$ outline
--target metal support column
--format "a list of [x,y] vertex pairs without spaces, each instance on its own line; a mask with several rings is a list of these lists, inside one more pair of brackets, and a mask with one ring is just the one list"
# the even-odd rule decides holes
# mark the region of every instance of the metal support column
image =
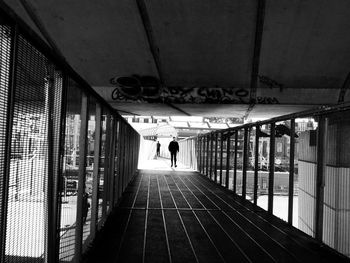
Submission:
[[273,206],[274,186],[274,169],[275,149],[275,123],[271,123],[270,130],[270,143],[269,162],[269,181],[268,186],[269,184],[268,193],[268,213],[273,214]]
[[213,178],[213,145],[214,147],[213,142],[214,137],[213,135],[215,134],[211,133],[210,136],[210,179],[213,180],[212,176]]
[[209,136],[208,134],[206,137],[207,141],[206,139],[207,146],[206,151],[206,175],[208,178],[209,174],[209,145],[210,141]]
[[295,144],[295,119],[291,119],[290,138],[290,150],[289,169],[289,185],[288,214],[288,222],[291,226],[292,225],[293,221],[293,208],[294,188],[294,164]]
[[230,158],[230,140],[231,136],[230,131],[229,131],[227,139],[227,148],[226,165],[226,174],[225,183],[225,187],[228,188],[229,184],[229,178],[230,164],[229,166]]
[[79,156],[78,189],[77,206],[76,227],[76,231],[75,235],[76,239],[75,252],[75,262],[80,262],[82,251],[83,224],[82,220],[83,214],[83,196],[85,192],[85,182],[86,166],[87,140],[88,118],[88,97],[84,92],[82,96],[81,113],[81,125],[79,141]]
[[198,163],[198,170],[201,174],[202,172],[201,156],[201,149],[202,137],[198,137],[198,142],[197,140],[198,144],[196,145],[198,145],[197,149]]
[[104,173],[103,180],[104,178],[103,191],[103,195],[102,216],[102,220],[103,222],[106,218],[107,212],[107,206],[109,203],[108,187],[109,183],[109,177],[110,173],[109,169],[110,151],[110,140],[111,138],[110,133],[111,135],[110,126],[111,121],[110,118],[110,111],[106,112],[106,129],[105,146],[105,150],[104,169]]
[[115,165],[115,171],[114,190],[114,196],[113,205],[114,207],[117,203],[119,198],[119,187],[120,169],[119,163],[120,155],[119,157],[120,138],[120,122],[119,117],[115,116],[116,122],[116,132],[115,130],[116,136],[115,157],[115,161],[114,159]]
[[222,185],[222,178],[223,162],[223,144],[224,140],[223,139],[224,134],[222,131],[220,134],[220,180],[219,178],[220,182],[220,185]]
[[100,157],[101,149],[101,120],[102,112],[101,105],[97,102],[96,109],[96,126],[95,130],[94,153],[94,163],[93,172],[92,193],[91,216],[91,218],[90,231],[93,238],[94,238],[97,230],[98,214],[98,202],[99,180]]
[[126,138],[125,138],[127,133],[126,130],[126,126],[124,123],[122,130],[123,131],[122,134],[123,137],[122,138],[123,143],[121,157],[122,155],[122,176],[121,189],[121,193],[123,193],[124,189],[125,180],[126,170]]
[[62,87],[60,113],[60,118],[59,122],[60,128],[55,128],[56,131],[60,132],[58,140],[59,142],[58,160],[57,167],[56,171],[57,175],[56,195],[55,206],[56,213],[55,232],[55,257],[54,262],[59,261],[60,245],[60,230],[58,226],[58,222],[60,222],[61,216],[61,192],[63,192],[63,163],[65,144],[66,119],[67,107],[67,91],[69,83],[68,76],[63,72],[61,72],[62,76]]
[[202,138],[202,150],[201,154],[202,162],[202,173],[204,176],[205,172],[205,154],[206,138],[204,135]]
[[120,137],[119,156],[119,181],[118,179],[119,185],[118,184],[119,197],[120,197],[123,191],[124,172],[124,146],[125,142],[124,133],[124,128],[125,124],[122,122],[121,121],[120,132]]
[[63,101],[64,94],[63,87],[63,80],[61,72],[55,70],[53,65],[47,65],[48,71],[46,87],[46,102],[47,138],[48,145],[47,146],[47,172],[45,209],[47,218],[45,220],[47,224],[46,233],[45,256],[44,258],[45,262],[53,262],[57,260],[58,256],[58,251],[56,246],[59,241],[57,230],[58,218],[58,207],[59,203],[58,199],[59,191],[59,185],[62,168],[61,161],[61,157],[63,148],[61,147],[63,124],[65,120],[62,114],[65,101]]
[[215,163],[214,164],[214,182],[218,183],[217,182],[217,158],[218,150],[217,152],[218,146],[217,148],[218,144],[218,133],[215,133],[215,155],[214,159]]
[[327,137],[327,128],[328,124],[325,116],[320,116],[319,119],[317,137],[317,163],[316,186],[316,202],[315,225],[315,237],[318,241],[322,242],[323,232],[323,216],[324,198],[325,176],[326,163]]
[[237,165],[238,149],[238,131],[236,131],[235,134],[235,139],[234,158],[234,162],[233,179],[233,192],[236,193],[237,177]]
[[115,170],[115,157],[116,137],[116,120],[114,116],[112,114],[111,137],[110,157],[110,163],[109,190],[109,195],[110,205],[109,210],[111,211],[114,206],[114,190]]
[[258,180],[259,162],[259,137],[258,130],[260,130],[259,126],[256,126],[255,131],[255,157],[254,164],[255,162],[254,175],[254,188],[253,193],[254,191],[253,197],[253,201],[255,205],[257,205],[257,201],[258,195],[257,197],[258,184]]
[[243,158],[242,177],[242,196],[245,200],[246,196],[246,192],[247,176],[248,152],[248,141],[250,137],[249,135],[250,133],[250,128],[246,128],[248,127],[244,128],[244,135],[243,154]]

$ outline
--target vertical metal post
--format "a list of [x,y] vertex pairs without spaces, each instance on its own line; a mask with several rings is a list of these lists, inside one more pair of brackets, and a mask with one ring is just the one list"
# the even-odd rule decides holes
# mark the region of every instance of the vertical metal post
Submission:
[[94,163],[93,172],[92,193],[91,216],[90,233],[91,231],[92,238],[94,238],[97,230],[98,206],[98,202],[99,180],[100,157],[101,149],[101,124],[102,110],[101,106],[98,102],[96,105],[96,126],[95,130],[94,153]]
[[76,231],[75,235],[76,239],[75,252],[75,260],[77,263],[80,262],[82,251],[83,224],[82,220],[83,214],[83,197],[85,190],[85,184],[86,164],[87,140],[88,118],[88,98],[86,94],[82,92],[81,116],[81,125],[79,141],[79,156],[78,185],[77,209],[76,224]]
[[201,174],[202,170],[201,165],[201,147],[202,139],[199,135],[197,138],[198,138],[197,143],[198,147],[197,145],[197,150],[198,166],[198,170]]
[[134,133],[133,140],[133,178],[134,176],[137,168],[135,164],[136,164],[136,133]]
[[46,230],[46,235],[45,254],[44,258],[45,262],[54,262],[58,258],[57,249],[58,235],[57,230],[58,220],[58,210],[59,178],[61,174],[61,161],[62,147],[61,149],[62,130],[64,126],[62,122],[63,115],[62,114],[64,103],[63,99],[64,95],[62,74],[54,69],[53,65],[48,65],[48,72],[46,87],[46,96],[45,100],[47,127],[47,164],[46,177],[45,210],[44,208],[46,217],[45,221],[47,225]]
[[202,151],[201,156],[202,154],[202,174],[205,174],[205,162],[206,158],[205,160],[206,152],[205,153],[206,146],[205,148],[206,142],[206,138],[203,134],[202,141],[203,139]]
[[[130,138],[130,150],[129,148],[130,154],[129,153],[130,157],[130,172],[128,181],[126,185],[126,187],[129,183],[133,175],[133,169],[132,165],[133,159],[132,140],[132,135]],[[130,133],[132,133],[133,132],[131,128],[130,129]]]
[[133,158],[133,173],[132,177],[133,177],[136,171],[135,164],[135,144],[136,146],[135,142],[136,138],[135,137],[135,133],[133,136],[132,142]]
[[130,182],[131,178],[133,178],[136,169],[135,168],[135,133],[133,133],[132,140],[132,147],[131,145],[132,153],[132,174],[130,180],[129,180]]
[[258,180],[259,162],[259,133],[258,135],[259,126],[256,126],[255,129],[255,159],[254,164],[255,162],[254,173],[254,188],[253,201],[255,205],[257,205],[257,201],[258,195],[257,197],[258,184]]
[[[124,157],[124,173],[123,188],[123,192],[125,189],[125,185],[126,187],[129,172],[129,168],[128,165],[129,161],[128,150],[129,150],[128,143],[128,138],[129,137],[125,136],[125,140]],[[125,135],[127,135],[129,133],[128,128],[128,126],[125,126]]]
[[[130,172],[128,178],[128,180],[126,186],[126,188],[129,183],[134,173],[133,168],[133,136],[130,136],[130,140],[129,142],[130,146],[129,150],[130,154],[129,152],[130,158]],[[130,128],[130,133],[134,134],[133,133],[133,132]]]
[[123,191],[124,172],[124,146],[125,142],[124,133],[124,127],[125,125],[122,121],[120,129],[120,138],[119,157],[120,157],[119,160],[119,195],[120,197]]
[[[134,155],[133,146],[133,136],[131,136],[130,139],[130,173],[127,185],[126,186],[128,185],[134,174],[133,159]],[[132,129],[130,129],[132,134],[133,134],[133,133]]]
[[132,173],[131,177],[129,181],[134,177],[136,170],[134,165],[135,163],[135,133],[132,138],[132,148],[131,146],[132,152]]
[[213,180],[212,176],[213,178],[213,141],[214,137],[212,132],[210,135],[210,179]]
[[[125,183],[124,190],[127,186],[129,181],[129,179],[131,175],[131,152],[130,141],[130,137],[128,137],[127,144],[127,158],[128,168],[127,179]],[[131,130],[129,126],[128,128],[128,134],[132,133],[131,132]]]
[[217,148],[218,144],[218,134],[216,131],[215,136],[215,156],[214,160],[215,158],[214,162],[215,160],[214,167],[214,174],[215,180],[213,181],[217,182],[217,158],[218,150],[217,152],[218,146]]
[[191,156],[190,141],[188,138],[185,143],[186,147],[186,151],[185,154],[186,157],[183,157],[184,161],[185,164],[189,166],[190,166],[191,162]]
[[270,143],[269,162],[269,180],[268,199],[268,213],[273,214],[273,207],[274,187],[274,169],[275,149],[275,124],[274,122],[269,125],[271,125],[270,130]]
[[103,195],[102,216],[102,220],[105,220],[107,212],[107,204],[109,204],[108,186],[109,184],[109,167],[110,161],[109,163],[110,153],[110,140],[111,138],[110,133],[111,135],[110,126],[110,113],[106,111],[106,130],[105,145],[105,149],[104,170],[104,178],[103,176],[104,181],[103,190]]
[[122,142],[123,144],[122,131],[123,123],[120,119],[118,130],[118,138],[117,158],[117,163],[118,169],[117,174],[118,172],[118,177],[117,188],[118,188],[117,192],[118,192],[117,198],[118,200],[121,195],[121,185],[122,177],[121,168],[122,170],[121,164],[122,166],[121,159],[122,159],[121,152]]
[[236,131],[235,136],[235,140],[234,157],[234,164],[233,181],[233,192],[236,193],[237,177],[237,165],[238,149],[238,131]]
[[126,130],[126,126],[124,123],[123,128],[123,139],[122,156],[122,180],[121,189],[121,193],[123,193],[124,189],[125,180],[126,172],[126,134],[127,134]]
[[206,137],[207,141],[206,139],[207,144],[206,153],[206,176],[209,176],[209,147],[210,141],[209,136],[211,135],[207,135]]
[[125,181],[126,183],[127,167],[127,136],[126,138],[127,132],[127,127],[125,124],[123,127],[123,151],[122,155],[123,157],[122,164],[123,168],[122,183],[121,188],[123,194],[124,189]]
[[250,129],[248,128],[244,128],[244,138],[243,151],[243,155],[242,180],[242,196],[245,200],[246,196],[246,192],[247,176],[248,152],[248,144]]
[[[127,186],[130,179],[132,173],[131,168],[131,139],[129,136],[127,139],[127,145],[126,149],[127,153],[126,155],[127,157],[127,175],[126,179],[127,178],[124,185],[124,189],[126,189]],[[128,125],[127,127],[127,134],[130,134],[132,132],[130,127]]]
[[204,143],[204,138],[202,135],[200,138],[200,150],[199,154],[200,162],[200,173],[203,174],[203,168],[204,166],[203,161]]
[[50,92],[53,87],[53,83],[52,72],[50,72],[46,79],[45,88],[45,109],[44,109],[46,121],[47,135],[46,133],[47,146],[45,156],[45,164],[46,162],[44,181],[44,209],[45,217],[44,221],[45,229],[44,227],[45,236],[44,257],[44,261],[47,263],[50,259],[52,260],[53,253],[52,234],[55,232],[52,232],[52,225],[54,225],[53,218],[54,214],[53,199],[54,180],[53,167],[53,147],[54,143],[53,132],[53,123],[52,116],[53,104],[52,95]]
[[113,206],[115,206],[117,204],[119,197],[119,187],[120,169],[119,163],[120,155],[119,157],[120,138],[120,131],[119,133],[120,127],[120,121],[118,116],[115,116],[116,122],[116,129],[115,133],[116,137],[115,154],[115,161],[114,159],[115,165],[115,171],[114,190],[115,194],[114,192]]
[[230,164],[230,141],[231,135],[229,130],[227,140],[227,148],[226,165],[226,174],[225,183],[225,187],[228,188],[229,184],[229,180]]
[[220,185],[222,185],[222,178],[223,162],[223,143],[224,139],[223,141],[224,134],[222,131],[220,134],[220,176],[219,181],[220,179]]
[[[58,227],[61,221],[61,197],[63,189],[63,175],[62,177],[63,169],[64,160],[63,162],[64,154],[65,136],[66,124],[67,102],[68,102],[67,98],[68,78],[67,74],[61,72],[62,76],[62,84],[60,112],[60,116],[57,118],[60,118],[59,128],[55,128],[56,133],[60,133],[58,135],[59,152],[58,150],[58,160],[56,172],[57,176],[57,183],[55,192],[56,196],[55,205],[56,216],[55,229],[55,259],[52,261],[56,262],[59,260],[60,242],[60,228]],[[66,189],[63,190],[66,192]]]
[[[130,167],[131,161],[131,152],[130,141],[130,137],[128,137],[127,144],[127,164],[128,170],[127,175],[127,179],[124,186],[124,190],[127,186],[129,181],[129,179],[131,175],[131,165]],[[131,132],[131,130],[129,126],[128,127],[128,133],[126,134],[130,134]]]
[[193,138],[191,141],[191,145],[192,159],[192,164],[191,168],[195,170],[198,170],[198,162],[197,155],[198,157],[197,153],[196,148],[197,150],[197,138]]
[[295,144],[295,119],[291,120],[290,144],[289,173],[289,185],[288,214],[288,222],[291,226],[293,222],[293,208],[294,188],[294,164]]
[[[131,136],[129,139],[129,159],[130,157],[129,162],[129,169],[128,180],[125,186],[126,188],[131,178],[133,173],[132,170],[132,165],[131,167],[132,159],[132,153],[131,140]],[[132,132],[130,128],[129,129],[129,133],[131,133]]]
[[315,237],[318,241],[322,242],[323,232],[323,217],[324,197],[325,177],[327,146],[327,131],[328,123],[326,118],[324,115],[319,117],[318,129],[317,136],[317,163],[316,186],[316,202],[315,225]]
[[134,157],[133,155],[134,161],[133,165],[134,169],[134,174],[135,174],[137,169],[136,164],[137,153],[136,149],[137,143],[136,145],[137,141],[136,133],[134,133],[133,140],[133,146],[134,152],[133,150],[134,154]]
[[116,135],[116,120],[114,116],[115,115],[112,115],[111,136],[110,159],[110,169],[109,189],[109,196],[110,203],[109,210],[111,211],[114,206],[114,190],[115,170],[115,155]]
[[10,53],[9,74],[8,89],[7,108],[7,112],[6,131],[4,159],[4,174],[0,180],[2,180],[2,195],[0,198],[1,203],[0,220],[0,262],[5,262],[5,251],[6,249],[5,244],[6,240],[7,218],[8,198],[9,188],[9,182],[11,155],[11,144],[13,123],[14,107],[14,102],[16,83],[17,64],[18,40],[18,27],[11,26],[11,48]]

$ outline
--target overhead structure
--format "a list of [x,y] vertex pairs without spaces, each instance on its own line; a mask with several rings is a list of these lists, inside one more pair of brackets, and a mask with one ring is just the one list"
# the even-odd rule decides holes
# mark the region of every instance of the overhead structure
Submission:
[[191,0],[165,1],[126,0],[84,1],[22,0],[18,1],[4,0],[12,8],[59,53],[108,101],[123,114],[158,115],[225,116],[253,118],[270,117],[349,100],[350,36],[348,32],[350,25],[350,0],[325,1],[313,0],[278,1],[264,0],[245,0],[199,1]]

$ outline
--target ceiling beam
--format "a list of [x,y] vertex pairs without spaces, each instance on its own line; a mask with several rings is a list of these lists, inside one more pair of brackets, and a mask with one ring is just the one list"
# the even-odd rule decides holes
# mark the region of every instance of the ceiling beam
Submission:
[[[163,70],[161,64],[159,52],[159,49],[156,43],[151,23],[145,2],[144,0],[136,0],[138,8],[139,13],[141,17],[142,21],[147,37],[149,46],[155,63],[162,88],[165,87],[165,83]],[[164,103],[167,105],[172,108],[177,110],[182,113],[188,116],[192,116],[190,114],[178,108],[170,103]]]
[[251,79],[250,86],[250,98],[249,102],[250,104],[244,117],[245,119],[248,118],[249,114],[253,108],[256,102],[256,95],[258,80],[260,57],[260,56],[262,41],[264,23],[265,11],[266,0],[258,0],[257,12],[256,21],[255,36],[253,56],[252,63]]
[[156,44],[151,23],[147,9],[146,5],[144,1],[145,0],[136,0],[138,8],[139,13],[141,17],[142,21],[147,37],[149,46],[155,63],[161,84],[164,85],[164,75],[162,70],[160,58],[159,53],[159,49]]
[[65,61],[65,59],[63,55],[60,51],[54,40],[53,40],[48,32],[45,27],[39,16],[35,10],[31,3],[25,0],[20,0],[20,2],[26,11],[30,18],[36,26],[42,35],[54,51],[55,52]]

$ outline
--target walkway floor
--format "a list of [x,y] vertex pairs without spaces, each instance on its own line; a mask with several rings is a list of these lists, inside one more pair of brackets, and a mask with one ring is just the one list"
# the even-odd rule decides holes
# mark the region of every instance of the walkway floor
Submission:
[[291,228],[278,218],[270,217],[259,208],[255,208],[252,204],[234,197],[229,192],[195,172],[175,171],[167,168],[167,170],[140,170],[139,174],[128,187],[125,192],[119,206],[106,223],[105,229],[98,237],[94,246],[87,255],[85,262],[224,262],[349,262],[346,258],[320,245],[299,231]]

